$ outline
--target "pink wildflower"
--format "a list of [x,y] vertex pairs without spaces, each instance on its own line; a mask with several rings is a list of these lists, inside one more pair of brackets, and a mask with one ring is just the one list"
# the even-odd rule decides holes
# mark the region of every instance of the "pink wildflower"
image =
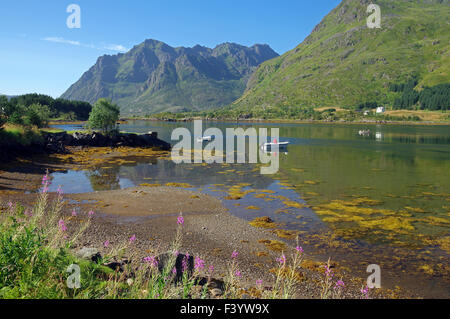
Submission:
[[65,224],[64,220],[60,219],[58,225],[59,223],[60,230],[63,232],[67,231],[67,228]]
[[333,271],[328,267],[328,265],[323,266],[325,267],[325,274],[327,278],[332,278],[334,275]]
[[147,256],[149,257],[145,257],[144,260],[146,263],[150,264],[151,267],[156,267],[158,266],[158,262],[156,258],[153,256]]
[[345,288],[345,284],[342,280],[338,280],[335,285],[335,287],[336,289],[341,288]]
[[238,257],[238,253],[236,250],[232,252],[231,257],[232,259],[236,259]]
[[134,235],[132,235],[129,240],[130,243],[134,243],[132,242],[136,241],[136,236]]
[[280,263],[282,265],[284,265],[286,262],[286,258],[284,254],[283,253],[281,257],[276,259],[276,261]]
[[180,215],[177,219],[177,224],[180,225],[184,225],[184,220],[183,216]]
[[189,253],[187,253],[183,259],[182,262],[182,272],[185,272],[188,268],[188,261],[190,257]]
[[362,293],[364,298],[367,299],[369,298],[369,288],[370,287],[366,286],[361,289],[361,293]]
[[205,261],[198,257],[195,257],[195,261],[194,268],[197,270],[203,269],[205,266]]

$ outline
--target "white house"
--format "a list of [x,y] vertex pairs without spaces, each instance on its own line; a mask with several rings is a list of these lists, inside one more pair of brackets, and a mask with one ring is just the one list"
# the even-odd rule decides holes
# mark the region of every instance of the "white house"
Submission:
[[376,109],[376,113],[379,114],[386,112],[385,111],[385,107],[377,107]]

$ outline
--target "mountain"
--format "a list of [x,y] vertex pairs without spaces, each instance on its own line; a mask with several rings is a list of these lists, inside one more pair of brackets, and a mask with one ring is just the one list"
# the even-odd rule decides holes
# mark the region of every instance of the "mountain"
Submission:
[[417,79],[416,89],[450,82],[450,60],[449,56],[450,30],[449,24],[450,8],[448,0],[406,1],[378,0],[374,2],[381,7],[381,28],[367,28],[367,8],[372,0],[344,0],[323,19],[300,45],[277,58],[264,62],[251,77],[244,95],[232,104],[231,110],[238,112],[247,112],[255,116],[292,108],[315,107],[354,107],[362,104],[371,105],[375,102],[382,105],[391,105],[399,94],[390,90],[390,86],[406,82],[412,78]]
[[67,99],[85,101],[93,103],[100,98],[109,98],[120,105],[123,114],[145,114],[166,111],[202,110],[221,106],[229,104],[241,96],[245,89],[249,77],[259,64],[267,60],[279,56],[267,45],[256,45],[248,47],[232,43],[221,44],[213,49],[197,45],[191,48],[180,47],[174,48],[162,42],[154,40],[147,40],[124,54],[101,56],[97,61],[88,71],[60,97]]

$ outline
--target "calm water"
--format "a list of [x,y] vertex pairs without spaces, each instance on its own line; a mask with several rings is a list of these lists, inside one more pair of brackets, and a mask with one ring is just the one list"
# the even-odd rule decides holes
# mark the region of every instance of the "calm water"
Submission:
[[[204,122],[204,128],[216,127],[225,132],[226,127],[279,127],[281,140],[290,142],[287,152],[280,154],[280,171],[275,175],[261,175],[256,164],[184,164],[176,165],[170,161],[157,158],[119,166],[98,167],[85,171],[73,171],[53,174],[53,188],[60,184],[66,193],[124,188],[146,183],[184,182],[201,191],[221,198],[231,213],[250,221],[256,217],[268,216],[288,229],[299,231],[302,244],[318,258],[326,258],[330,256],[363,278],[367,277],[365,270],[368,264],[379,264],[383,270],[382,283],[390,287],[398,285],[417,290],[429,296],[449,296],[450,197],[450,126],[331,125],[327,124],[246,124]],[[157,130],[161,139],[170,141],[172,129],[183,126],[192,131],[193,123],[180,123],[131,121],[121,126],[121,130],[140,133]],[[240,186],[240,192],[249,191],[241,200],[226,200],[232,186]],[[360,136],[357,131],[370,128],[370,136]],[[80,128],[71,126],[55,126],[69,130]],[[286,201],[294,201],[302,205],[286,205]],[[260,190],[269,190],[266,197]]]

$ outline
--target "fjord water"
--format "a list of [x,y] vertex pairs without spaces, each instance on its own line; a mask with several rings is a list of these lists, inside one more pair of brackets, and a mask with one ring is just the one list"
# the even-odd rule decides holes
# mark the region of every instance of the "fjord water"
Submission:
[[[366,267],[370,264],[379,264],[383,272],[383,283],[391,287],[398,285],[412,289],[428,296],[449,296],[450,194],[450,126],[413,125],[337,124],[225,123],[204,122],[204,128],[217,127],[225,133],[225,128],[250,127],[280,128],[280,141],[290,141],[287,151],[280,154],[280,171],[274,175],[261,175],[256,164],[175,164],[171,161],[157,158],[113,167],[98,167],[85,171],[72,171],[53,174],[53,188],[60,184],[66,193],[124,188],[147,183],[164,184],[168,182],[189,183],[193,188],[220,198],[231,213],[250,221],[257,217],[268,216],[288,230],[298,231],[301,243],[309,253],[323,259],[331,257],[362,278],[367,278]],[[130,121],[121,125],[121,130],[139,133],[157,131],[161,139],[170,142],[173,128],[185,127],[193,131],[193,122]],[[245,194],[241,199],[228,199],[233,186]],[[369,136],[360,136],[358,131],[370,129]],[[56,126],[70,130],[74,127]]]

